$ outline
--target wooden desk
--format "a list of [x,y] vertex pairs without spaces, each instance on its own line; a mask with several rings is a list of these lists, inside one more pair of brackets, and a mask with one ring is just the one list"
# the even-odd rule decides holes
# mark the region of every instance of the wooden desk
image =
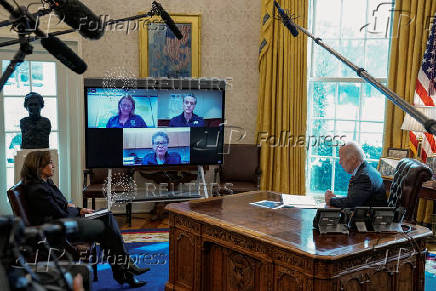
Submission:
[[169,205],[170,218],[169,281],[166,285],[166,290],[326,290],[424,290],[425,238],[432,234],[429,229],[416,225],[408,235],[413,241],[402,234],[351,233],[350,235],[321,235],[311,227],[316,210],[310,209],[285,208],[274,210],[252,206],[248,203],[263,200],[279,201],[279,195],[271,192],[249,192],[223,197],[200,200]]
[[[429,200],[436,200],[436,189],[433,185],[433,181],[428,181],[424,183],[423,182],[422,187],[418,195],[420,195],[417,197]],[[392,183],[392,179],[384,178],[383,179],[386,190],[387,191],[389,191]]]

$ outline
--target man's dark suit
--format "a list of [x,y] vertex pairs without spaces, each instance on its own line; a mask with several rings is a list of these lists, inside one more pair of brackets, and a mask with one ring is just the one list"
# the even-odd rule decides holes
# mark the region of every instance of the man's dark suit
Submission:
[[351,177],[348,188],[348,193],[347,197],[337,197],[331,198],[330,203],[331,207],[344,208],[350,208],[363,206],[382,207],[387,205],[386,191],[380,173],[365,161],[364,161],[359,168],[354,176]]
[[[38,225],[49,222],[56,219],[67,218],[75,218],[80,217],[80,208],[68,207],[68,203],[64,196],[49,178],[46,183],[42,180],[34,180],[33,182],[26,184],[26,199],[30,207],[29,220],[32,225]],[[117,223],[111,213],[97,218],[105,223],[105,230],[103,235],[99,241],[103,249],[110,250],[112,254],[127,254],[121,234]]]

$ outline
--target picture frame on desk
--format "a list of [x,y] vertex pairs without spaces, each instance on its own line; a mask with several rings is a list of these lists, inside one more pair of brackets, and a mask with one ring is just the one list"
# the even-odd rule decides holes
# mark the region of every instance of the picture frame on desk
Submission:
[[143,24],[139,26],[140,74],[140,78],[151,77],[156,78],[161,77],[178,78],[189,77],[196,78],[200,77],[200,33],[201,15],[177,14],[170,14],[183,36],[182,40],[177,39],[172,31],[167,26],[160,17],[155,16],[150,19],[145,20]]
[[411,152],[409,149],[395,148],[388,148],[387,151],[387,157],[397,158],[399,159],[411,157]]
[[432,180],[435,181],[436,179],[436,155],[432,155],[432,156],[427,157],[426,164],[432,169],[433,173]]
[[385,157],[381,157],[379,161],[377,169],[380,173],[383,178],[392,179],[393,179],[395,171],[395,169],[399,163],[401,159],[399,158]]

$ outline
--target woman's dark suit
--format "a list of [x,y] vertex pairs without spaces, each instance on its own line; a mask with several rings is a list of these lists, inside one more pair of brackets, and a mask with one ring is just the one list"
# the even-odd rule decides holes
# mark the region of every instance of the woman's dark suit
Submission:
[[[42,180],[35,180],[30,183],[26,184],[26,188],[25,195],[30,209],[29,218],[31,225],[37,225],[43,224],[54,220],[64,218],[76,218],[80,217],[80,208],[68,207],[68,203],[64,196],[56,186],[49,178],[46,182]],[[109,214],[98,217],[105,225],[105,230],[103,235],[99,241],[103,249],[110,250],[112,254],[127,254],[121,234],[117,223],[112,214],[110,212]]]

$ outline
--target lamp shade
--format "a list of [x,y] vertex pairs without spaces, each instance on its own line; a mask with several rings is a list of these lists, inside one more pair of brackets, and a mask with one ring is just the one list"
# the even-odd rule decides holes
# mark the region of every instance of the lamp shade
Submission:
[[[402,125],[401,128],[403,130],[418,132],[426,132],[426,131],[422,124],[408,114],[406,114]],[[436,119],[436,107],[434,106],[415,106],[415,108],[426,116],[431,119]]]

